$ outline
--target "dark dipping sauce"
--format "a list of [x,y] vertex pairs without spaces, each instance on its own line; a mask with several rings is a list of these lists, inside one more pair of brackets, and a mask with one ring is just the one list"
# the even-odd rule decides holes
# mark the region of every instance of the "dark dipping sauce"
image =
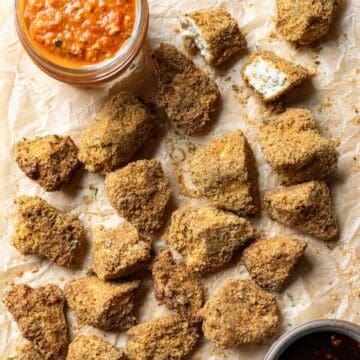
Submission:
[[360,343],[356,340],[344,334],[326,331],[322,332],[318,332],[307,335],[297,340],[292,344],[280,355],[279,360],[360,360]]

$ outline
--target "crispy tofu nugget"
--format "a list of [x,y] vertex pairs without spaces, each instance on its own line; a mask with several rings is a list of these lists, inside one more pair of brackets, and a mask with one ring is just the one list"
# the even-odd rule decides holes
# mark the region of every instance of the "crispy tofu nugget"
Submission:
[[203,304],[203,291],[200,283],[198,279],[190,273],[188,269],[182,264],[177,264],[174,260],[170,250],[163,250],[155,259],[152,268],[152,272],[154,283],[155,297],[159,303],[164,304],[171,310],[175,310],[178,314],[191,321],[197,321],[198,313]]
[[21,196],[15,199],[15,203],[17,208],[17,222],[15,225],[15,233],[12,240],[13,245],[18,251],[24,255],[36,255],[47,258],[51,262],[55,263],[62,266],[69,266],[74,263],[83,243],[84,237],[84,230],[82,224],[76,217],[69,214],[63,214],[39,197],[25,196]]
[[171,223],[167,231],[166,237],[166,241],[184,257],[184,261],[188,269],[199,274],[203,274],[217,270],[230,261],[234,253],[251,238],[255,235],[250,223],[246,220],[237,216],[232,213],[223,211],[212,207],[185,207],[173,212],[171,219]]
[[251,86],[264,102],[274,101],[287,92],[308,78],[311,74],[304,67],[292,63],[275,55],[273,52],[264,51],[260,51],[251,55],[247,62],[243,67],[241,73],[244,80]]
[[65,293],[68,304],[75,313],[79,323],[93,326],[105,330],[125,330],[132,326],[136,323],[136,319],[133,315],[135,295],[140,285],[140,281],[122,282],[124,283],[112,282],[105,282],[94,276],[87,277],[72,281],[65,286]]
[[199,334],[197,326],[190,323],[177,316],[171,315],[163,316],[147,323],[140,324],[127,331],[128,336],[127,345],[128,354],[131,360],[178,360],[182,359],[193,350],[199,338]]
[[284,37],[285,39],[302,44],[309,44],[321,38],[326,35],[333,19],[337,8],[338,0],[276,0],[277,10],[277,28]]
[[5,360],[44,360],[44,356],[43,358],[40,353],[33,347],[31,343],[26,343],[18,348],[16,354],[12,356],[6,358]]
[[164,109],[168,117],[174,125],[186,134],[191,135],[200,132],[210,122],[210,114],[216,110],[216,103],[219,97],[219,91],[217,86],[213,79],[195,65],[190,58],[185,55],[172,45],[168,44],[163,44],[151,55],[154,63],[158,91],[157,96],[157,104]]
[[260,127],[260,142],[265,158],[278,173],[282,184],[289,185],[314,180],[322,179],[336,170],[337,166],[337,152],[334,144],[320,135],[313,115],[310,110],[304,109],[288,109],[275,120]]
[[305,233],[325,241],[334,239],[338,234],[338,230],[336,218],[331,201],[329,188],[324,181],[313,181],[305,183],[291,186],[273,191],[269,191],[265,194],[264,201],[264,207],[272,219],[278,221],[279,223],[293,227]]
[[114,228],[106,228],[101,225],[92,229],[93,237],[93,247],[92,251],[93,263],[93,268],[98,277],[103,280],[109,280],[130,275],[142,268],[150,260],[151,248],[150,242],[141,236],[136,228],[128,224],[121,224]]
[[214,295],[207,301],[202,311],[203,321],[202,329],[206,338],[211,341],[217,346],[223,348],[230,348],[249,343],[259,343],[271,336],[276,332],[279,322],[279,313],[275,298],[270,294],[264,291],[251,280],[239,280],[235,279],[229,281]]
[[86,169],[91,172],[106,174],[127,163],[139,148],[142,146],[149,136],[154,124],[154,118],[149,109],[140,101],[127,91],[122,91],[108,100],[87,129],[83,132],[80,145],[79,158],[85,165]]
[[66,360],[126,360],[127,358],[123,351],[119,349],[107,342],[101,338],[93,335],[80,335],[75,338],[70,345],[69,348]]
[[246,48],[247,43],[237,24],[236,20],[224,9],[219,8],[217,9],[205,9],[189,13],[182,16],[180,20],[182,28],[182,34],[184,38],[194,41],[196,46],[200,51],[206,62],[213,65],[220,65],[229,60],[235,57]]
[[51,284],[36,288],[32,288],[27,285],[19,285],[13,286],[4,296],[2,300],[14,318],[24,338],[28,340],[39,354],[46,360],[57,360],[60,355],[64,352],[68,344],[68,332],[64,312],[64,305],[65,299],[63,293],[60,288]]
[[239,130],[227,136],[219,138],[212,141],[206,146],[196,151],[195,155],[189,160],[190,177],[200,194],[208,198],[212,204],[218,207],[233,211],[240,216],[245,216],[254,215],[258,209],[259,203],[257,172],[255,159],[251,149],[245,137],[242,132]]
[[78,149],[72,139],[68,136],[47,135],[49,136],[37,137],[34,139],[25,139],[20,141],[16,144],[15,151],[16,162],[22,171],[31,179],[35,181],[47,191],[51,192],[59,190],[62,186],[70,182],[76,171],[80,167],[80,162],[77,157],[78,153]]
[[257,284],[269,290],[275,291],[279,291],[283,288],[284,284],[288,278],[303,254],[307,245],[303,239],[292,237],[276,237],[269,239],[259,239],[246,248],[243,253],[243,260],[246,267],[250,274]]
[[140,232],[150,233],[154,232],[160,228],[164,220],[165,211],[171,195],[170,187],[162,169],[160,161],[154,160],[140,160],[129,164],[125,167],[114,172],[107,174],[105,182],[105,188],[107,196],[111,204],[117,212],[135,226]]

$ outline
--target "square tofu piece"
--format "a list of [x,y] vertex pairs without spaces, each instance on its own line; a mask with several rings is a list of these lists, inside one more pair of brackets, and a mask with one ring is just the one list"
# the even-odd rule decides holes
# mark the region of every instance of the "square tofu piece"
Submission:
[[247,43],[236,22],[226,10],[220,8],[218,9],[205,9],[186,14],[180,19],[183,38],[192,40],[200,51],[206,62],[213,65],[220,65],[237,55],[246,48]]
[[252,54],[242,69],[242,76],[245,81],[259,94],[263,101],[267,102],[275,100],[288,91],[302,82],[310,76],[310,74],[307,69],[299,65],[294,64],[275,55],[274,53],[266,51],[262,51]]

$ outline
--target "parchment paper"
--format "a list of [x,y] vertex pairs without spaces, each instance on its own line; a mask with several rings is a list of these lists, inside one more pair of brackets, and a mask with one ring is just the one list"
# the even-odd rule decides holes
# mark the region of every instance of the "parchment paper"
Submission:
[[[63,287],[68,280],[84,275],[89,267],[90,251],[85,256],[82,269],[75,271],[65,269],[34,257],[23,257],[11,246],[13,198],[20,194],[39,195],[61,210],[78,214],[87,229],[96,224],[114,225],[122,220],[114,212],[104,195],[102,177],[82,171],[77,175],[72,185],[57,193],[46,193],[19,170],[14,160],[14,144],[22,138],[50,134],[68,134],[78,143],[80,134],[108,94],[124,87],[139,95],[151,98],[151,68],[148,55],[162,40],[183,47],[178,32],[178,16],[185,12],[206,7],[224,7],[237,19],[247,38],[250,52],[258,48],[275,51],[279,55],[303,65],[317,73],[313,80],[295,91],[285,101],[290,106],[308,107],[314,111],[322,133],[337,142],[340,156],[338,170],[330,181],[333,199],[341,231],[341,238],[337,244],[329,245],[306,236],[308,243],[305,258],[290,285],[283,293],[276,295],[282,316],[279,334],[296,325],[309,320],[325,318],[344,319],[360,323],[360,278],[359,274],[360,256],[359,246],[360,230],[360,115],[359,92],[360,70],[360,3],[356,0],[348,0],[334,22],[329,35],[316,47],[297,48],[284,40],[275,32],[273,0],[149,0],[151,17],[148,40],[136,62],[136,66],[112,89],[87,90],[74,88],[51,79],[34,66],[19,44],[13,24],[13,0],[1,0],[0,5],[0,135],[0,278],[1,294],[12,283],[27,283],[34,286],[51,282]],[[265,109],[245,87],[239,73],[247,53],[226,68],[216,69],[209,67],[198,55],[194,61],[213,75],[221,90],[222,102],[215,124],[206,136],[186,138],[166,129],[148,143],[145,150],[137,157],[152,156],[161,160],[171,180],[176,206],[199,202],[180,195],[172,160],[185,156],[190,144],[198,145],[239,128],[244,131],[255,153],[260,174],[260,192],[278,186],[277,177],[263,158],[259,147],[257,126],[265,115]],[[272,341],[262,345],[244,346],[234,350],[220,351],[204,339],[191,358],[196,359],[262,359]],[[16,325],[4,306],[0,303],[0,359],[12,353],[21,337]],[[207,298],[228,279],[235,277],[245,278],[249,276],[237,257],[227,268],[203,279]],[[166,312],[165,307],[156,305],[149,278],[145,282],[146,290],[138,312],[140,322],[147,321]],[[263,235],[296,234],[293,230],[278,225],[263,214],[252,222]],[[106,333],[87,327],[78,330],[70,313],[71,336],[81,331],[102,334],[109,341],[120,346],[124,345],[124,334]],[[156,250],[163,246],[161,233],[155,244]]]

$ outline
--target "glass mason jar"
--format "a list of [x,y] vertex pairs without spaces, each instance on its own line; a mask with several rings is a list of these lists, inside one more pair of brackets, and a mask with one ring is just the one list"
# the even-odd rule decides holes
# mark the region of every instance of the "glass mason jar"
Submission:
[[129,66],[133,61],[140,50],[145,39],[148,27],[149,19],[149,12],[147,0],[136,0],[136,12],[134,26],[130,37],[112,58],[96,64],[85,65],[77,67],[66,66],[58,64],[45,56],[33,45],[33,41],[29,36],[28,32],[25,28],[25,24],[23,20],[23,16],[25,4],[25,0],[15,0],[15,18],[17,34],[23,47],[34,63],[43,71],[50,76],[58,80],[75,86],[84,87],[98,87],[118,78]]

